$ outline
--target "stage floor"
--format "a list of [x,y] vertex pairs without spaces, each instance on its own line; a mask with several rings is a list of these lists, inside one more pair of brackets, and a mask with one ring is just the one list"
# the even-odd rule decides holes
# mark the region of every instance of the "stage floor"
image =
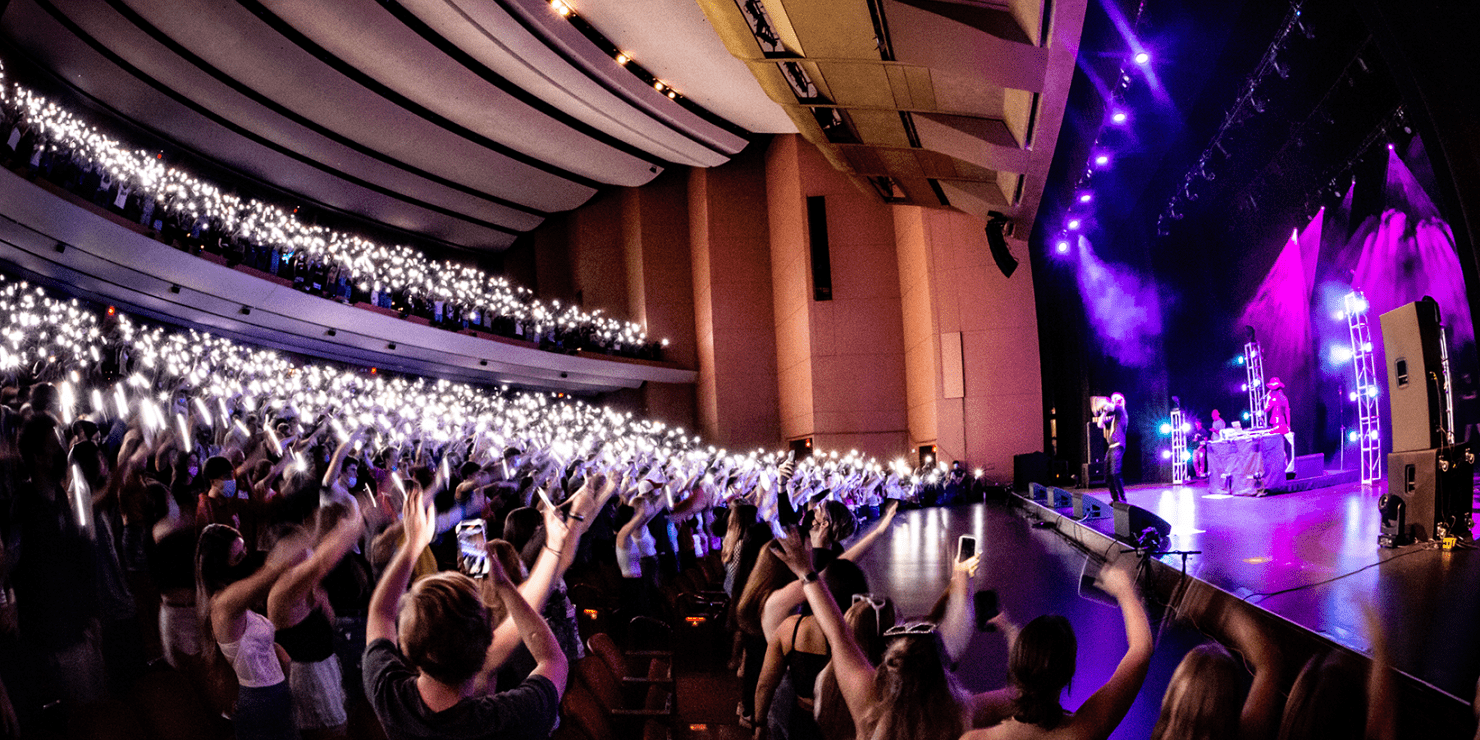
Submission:
[[[1187,560],[1187,573],[1348,648],[1370,655],[1361,604],[1374,605],[1388,634],[1396,668],[1467,703],[1475,697],[1480,667],[1480,640],[1476,629],[1480,614],[1480,551],[1471,548],[1445,552],[1424,543],[1392,550],[1378,548],[1379,516],[1375,505],[1381,490],[1356,483],[1260,498],[1210,494],[1205,481],[1180,486],[1140,485],[1127,488],[1128,501],[1160,516],[1172,525],[1171,550],[1201,550]],[[1114,532],[1111,519],[1083,522],[1100,532]],[[1172,567],[1181,567],[1181,558],[1167,555],[1161,560]],[[1108,491],[1092,488],[1090,495],[1108,501]]]

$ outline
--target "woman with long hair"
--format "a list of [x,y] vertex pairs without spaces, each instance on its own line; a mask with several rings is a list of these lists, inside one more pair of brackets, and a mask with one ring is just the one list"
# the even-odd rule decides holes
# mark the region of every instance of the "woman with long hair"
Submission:
[[793,529],[771,549],[800,580],[805,597],[827,638],[832,655],[832,666],[848,710],[854,720],[856,737],[874,740],[950,740],[960,737],[968,727],[966,704],[948,667],[950,662],[935,624],[917,621],[887,629],[885,637],[892,638],[876,668],[844,624],[843,613],[814,569],[811,542]]
[[294,723],[305,736],[342,736],[347,719],[341,667],[334,651],[334,613],[323,584],[325,579],[357,542],[363,529],[363,520],[353,498],[319,508],[316,521],[316,543],[308,556],[289,570],[272,586],[267,599],[267,614],[276,629],[275,641],[288,655],[291,661],[288,679],[293,701]]
[[756,691],[769,644],[761,623],[761,616],[766,603],[776,592],[795,579],[785,562],[768,548],[761,550],[751,571],[740,597],[734,605],[735,618],[741,637],[743,650],[740,725],[749,728],[765,724],[765,718],[754,714]]
[[293,720],[291,695],[276,644],[273,623],[251,608],[265,598],[276,581],[303,557],[302,542],[284,541],[272,550],[264,564],[253,572],[240,531],[224,524],[209,524],[202,530],[196,549],[196,603],[201,626],[203,655],[214,656],[218,649],[235,673],[239,687],[233,719],[237,740],[262,740],[299,737]]
[[970,740],[1061,738],[1106,739],[1124,718],[1144,682],[1153,649],[1153,640],[1147,615],[1137,593],[1131,568],[1124,559],[1101,570],[1102,589],[1117,600],[1126,625],[1128,650],[1109,679],[1074,712],[1063,709],[1060,698],[1074,676],[1077,642],[1069,620],[1057,615],[1042,615],[1025,625],[1012,643],[1009,655],[1010,688],[975,697],[974,716],[978,718],[995,714],[986,707],[995,703],[1002,708],[998,716],[1007,715],[1005,721],[967,734]]
[[[782,622],[769,641],[757,686],[754,708],[758,730],[763,723],[780,725],[784,730],[784,737],[794,740],[810,740],[821,737],[814,716],[814,690],[818,677],[831,659],[827,640],[813,614],[805,613],[790,616]],[[821,571],[821,576],[834,598],[840,599],[839,608],[850,606],[853,595],[868,593],[868,584],[862,570],[849,560],[836,560]],[[778,706],[775,723],[767,723],[772,701],[784,675],[791,681],[790,706]]]
[[[871,665],[881,665],[888,642],[884,635],[896,622],[896,611],[892,600],[866,593],[855,593],[852,598],[852,604],[844,616],[845,623]],[[843,697],[831,663],[818,676],[814,692],[814,714],[821,736],[827,740],[855,740],[855,724]]]

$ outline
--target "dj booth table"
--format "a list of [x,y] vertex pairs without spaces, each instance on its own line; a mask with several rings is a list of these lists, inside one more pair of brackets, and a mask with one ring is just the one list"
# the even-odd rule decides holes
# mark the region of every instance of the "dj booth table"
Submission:
[[1262,494],[1269,483],[1284,481],[1287,463],[1283,436],[1274,432],[1225,432],[1222,439],[1207,443],[1207,460],[1210,488],[1213,492],[1237,495],[1254,496]]

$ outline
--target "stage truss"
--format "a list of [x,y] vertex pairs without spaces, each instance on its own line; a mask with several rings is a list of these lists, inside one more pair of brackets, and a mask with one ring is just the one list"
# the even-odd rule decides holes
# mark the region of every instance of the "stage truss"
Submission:
[[1172,408],[1170,421],[1172,442],[1172,476],[1174,485],[1180,485],[1188,480],[1187,471],[1189,455],[1187,453],[1187,425],[1184,419],[1182,408]]
[[1453,403],[1451,373],[1447,341],[1447,333],[1441,324],[1439,331],[1441,362],[1444,386],[1443,388],[1446,419],[1445,431],[1448,444],[1453,445],[1455,441],[1455,427]]
[[1348,321],[1356,385],[1351,397],[1357,405],[1361,479],[1364,485],[1382,480],[1382,460],[1380,430],[1379,383],[1375,368],[1375,360],[1368,316],[1369,305],[1361,291],[1354,291],[1344,297],[1344,311]]
[[1265,408],[1269,390],[1265,385],[1262,354],[1258,341],[1251,336],[1244,349],[1247,388],[1249,396],[1249,407],[1252,429],[1263,429],[1269,425]]

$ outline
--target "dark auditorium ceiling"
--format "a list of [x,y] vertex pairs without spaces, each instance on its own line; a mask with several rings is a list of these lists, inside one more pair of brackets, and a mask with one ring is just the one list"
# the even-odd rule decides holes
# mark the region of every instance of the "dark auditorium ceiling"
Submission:
[[[1042,1],[852,0],[843,3],[763,2],[788,30],[781,54],[760,52],[740,10],[762,0],[572,0],[568,5],[542,0],[10,0],[0,16],[8,51],[46,70],[95,107],[126,118],[174,145],[309,203],[457,247],[498,251],[554,213],[579,207],[604,186],[641,186],[671,166],[717,166],[745,147],[751,135],[800,131],[841,168],[888,200],[969,211],[1004,210],[1027,227],[1034,216],[1064,106],[1084,1],[1055,3],[1056,48],[1042,48],[1046,19]],[[820,94],[800,100],[781,76],[787,62],[805,63]],[[818,124],[836,110],[851,132],[843,139]]]

